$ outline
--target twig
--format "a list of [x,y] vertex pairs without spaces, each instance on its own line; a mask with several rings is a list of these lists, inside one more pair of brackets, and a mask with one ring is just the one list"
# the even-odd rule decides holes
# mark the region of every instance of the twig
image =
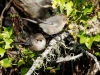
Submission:
[[59,59],[55,62],[57,63],[65,61],[69,61],[74,60],[81,57],[82,55],[83,57],[83,53],[81,53],[75,56],[66,56],[64,59],[63,57],[57,58]]
[[53,45],[57,43],[59,41],[63,39],[68,36],[68,33],[64,32],[63,33],[57,36],[53,39],[50,41],[49,45],[46,49],[41,55],[41,57],[37,57],[37,58],[33,63],[31,67],[27,73],[25,74],[27,75],[31,75],[35,69],[36,69],[38,65],[42,65],[43,63],[44,58],[47,57],[47,56],[50,52],[53,47]]
[[95,56],[87,51],[86,51],[81,47],[79,48],[83,51],[85,51],[85,53],[93,59],[94,59],[95,62],[97,67],[98,67],[98,70],[100,70],[100,66],[99,62]]
[[[80,57],[83,56],[83,53],[81,53],[75,56],[71,56],[73,57],[70,56],[66,56],[64,59],[63,57],[57,58],[59,59],[55,62],[57,63],[65,61],[75,60],[75,59]],[[83,48],[79,47],[82,51],[85,51],[85,53],[93,59],[94,59],[94,60],[96,64],[96,68],[97,66],[99,71],[100,70],[100,66],[99,62],[95,56],[87,51],[84,50]]]
[[86,50],[86,54],[92,58],[92,60],[93,58],[96,63],[96,67],[97,65],[99,72],[100,70],[100,66],[99,62],[95,56],[87,51]]
[[37,21],[26,18],[21,18],[24,20],[37,24]]
[[4,17],[3,16],[3,15],[6,9],[7,10],[10,6],[10,5],[13,0],[10,0],[8,4],[6,5],[1,14],[0,19],[0,29],[2,26],[2,21]]

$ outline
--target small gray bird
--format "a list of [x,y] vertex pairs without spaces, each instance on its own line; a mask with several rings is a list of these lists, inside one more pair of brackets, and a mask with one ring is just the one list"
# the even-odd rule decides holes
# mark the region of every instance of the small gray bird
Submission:
[[46,40],[44,36],[40,33],[36,33],[38,34],[34,34],[33,36],[30,36],[30,40],[32,44],[32,45],[29,46],[29,49],[33,51],[40,51],[44,49],[46,45]]
[[56,15],[46,19],[44,22],[39,24],[39,25],[43,30],[44,32],[50,35],[56,34],[60,32],[63,28],[65,25],[67,21],[67,19],[65,15],[63,14],[58,14]]
[[66,15],[62,14],[58,14],[54,16],[52,16],[48,18],[44,21],[41,21],[40,19],[40,23],[37,22],[37,21],[29,19],[23,18],[22,19],[29,21],[33,23],[35,23],[39,24],[40,29],[41,27],[43,31],[49,35],[51,35],[59,33],[63,28],[67,22],[67,18]]
[[22,45],[26,45],[30,50],[35,51],[40,51],[44,49],[46,45],[46,40],[44,36],[40,33],[36,33],[36,34],[33,35],[33,34],[30,36],[28,41],[24,42],[14,42],[10,45],[16,45],[17,44]]

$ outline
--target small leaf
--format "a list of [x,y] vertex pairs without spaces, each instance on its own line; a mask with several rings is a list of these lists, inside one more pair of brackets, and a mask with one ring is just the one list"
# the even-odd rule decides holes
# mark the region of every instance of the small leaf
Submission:
[[92,49],[91,48],[93,41],[94,41],[92,36],[90,37],[84,34],[84,32],[80,33],[78,36],[80,39],[80,44],[85,44],[88,49]]
[[20,75],[25,75],[29,69],[30,68],[24,67],[22,69],[21,67]]
[[73,10],[72,7],[73,6],[73,2],[72,1],[68,2],[65,6],[67,6],[65,8],[67,11],[67,15],[68,17]]
[[80,39],[80,44],[86,43],[85,42],[87,38],[88,41],[87,37],[81,36]]
[[56,0],[52,0],[51,4],[52,2],[52,8],[55,9],[56,9],[58,4]]
[[80,20],[80,22],[85,24],[86,22],[86,20],[82,20],[84,19]]
[[12,59],[10,58],[4,58],[6,59],[2,59],[0,62],[0,65],[5,68],[11,67],[12,65]]
[[1,33],[1,34],[3,37],[4,38],[10,38],[9,33],[8,31],[6,32]]
[[93,41],[93,37],[88,38],[88,41],[85,42],[85,46],[86,45],[88,49],[92,49],[91,48]]
[[3,35],[1,33],[0,35],[0,40],[4,39],[3,38]]
[[93,8],[93,7],[89,5],[88,7],[84,7],[85,9],[83,11],[84,15],[85,14],[92,12]]
[[3,27],[4,30],[2,34],[0,34],[4,37],[2,38],[10,38],[12,34],[12,27]]
[[29,56],[27,57],[33,58],[35,55],[33,52],[26,49],[24,51],[23,49],[23,54]]
[[98,13],[97,11],[99,18],[100,16],[100,11]]
[[92,21],[97,20],[97,16],[95,16],[90,20]]
[[0,57],[3,57],[5,52],[6,52],[6,50],[0,47]]
[[5,39],[4,37],[5,45],[5,49],[11,48],[10,45],[13,41],[12,39]]
[[56,73],[56,69],[50,69],[50,73]]
[[62,13],[65,7],[65,0],[59,0],[59,2],[60,12]]
[[90,40],[90,38],[84,34],[80,34],[82,35],[79,35],[80,39],[80,43],[82,44],[86,42],[89,42]]
[[86,47],[89,49],[91,49],[92,43],[94,42],[85,42]]
[[100,52],[96,52],[95,55],[100,57]]
[[99,35],[94,36],[93,40],[98,42],[99,40],[100,42],[100,35],[98,34]]
[[20,59],[18,62],[18,67],[19,67],[24,64],[25,64],[24,60]]
[[60,70],[60,68],[61,64],[58,64],[56,70]]
[[4,32],[9,32],[10,37],[12,34],[12,27],[2,27],[4,28]]

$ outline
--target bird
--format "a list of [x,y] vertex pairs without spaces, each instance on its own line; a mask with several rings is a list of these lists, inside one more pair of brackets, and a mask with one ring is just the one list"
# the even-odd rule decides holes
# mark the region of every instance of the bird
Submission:
[[[52,16],[44,20],[44,21],[38,19],[38,22],[34,20],[28,19],[27,18],[22,18],[23,19],[33,23],[35,23],[38,24],[40,28],[42,28],[43,31],[44,31],[46,34],[48,34],[48,35],[53,35],[53,34],[56,34],[59,33],[64,27],[67,22],[67,18],[66,15],[61,13],[60,14],[56,14],[56,15]],[[39,21],[40,21],[40,22]],[[39,22],[39,23],[38,22]]]
[[46,44],[46,40],[44,36],[40,33],[35,33],[37,34],[33,34],[29,36],[29,40],[25,42],[14,42],[10,45],[17,45],[15,44],[22,45],[26,45],[29,49],[30,50],[34,52],[39,51],[41,51],[45,48]]
[[43,22],[39,24],[39,27],[42,28],[43,31],[49,35],[51,35],[59,33],[64,27],[67,22],[67,17],[63,14],[58,14],[54,16],[52,16],[48,18]]
[[30,50],[35,51],[41,51],[45,48],[46,44],[46,40],[44,36],[40,33],[37,33],[32,36],[30,36],[30,40],[32,44],[29,46],[28,46]]

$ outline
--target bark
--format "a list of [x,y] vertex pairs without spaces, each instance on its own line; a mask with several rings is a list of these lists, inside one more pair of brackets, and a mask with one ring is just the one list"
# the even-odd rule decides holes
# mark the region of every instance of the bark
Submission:
[[36,18],[41,19],[42,19],[46,18],[47,12],[48,14],[48,8],[50,7],[41,7],[46,5],[49,4],[50,4],[50,0],[13,0],[14,5],[23,12],[24,12],[25,15],[28,15],[26,16],[32,19],[38,19]]

